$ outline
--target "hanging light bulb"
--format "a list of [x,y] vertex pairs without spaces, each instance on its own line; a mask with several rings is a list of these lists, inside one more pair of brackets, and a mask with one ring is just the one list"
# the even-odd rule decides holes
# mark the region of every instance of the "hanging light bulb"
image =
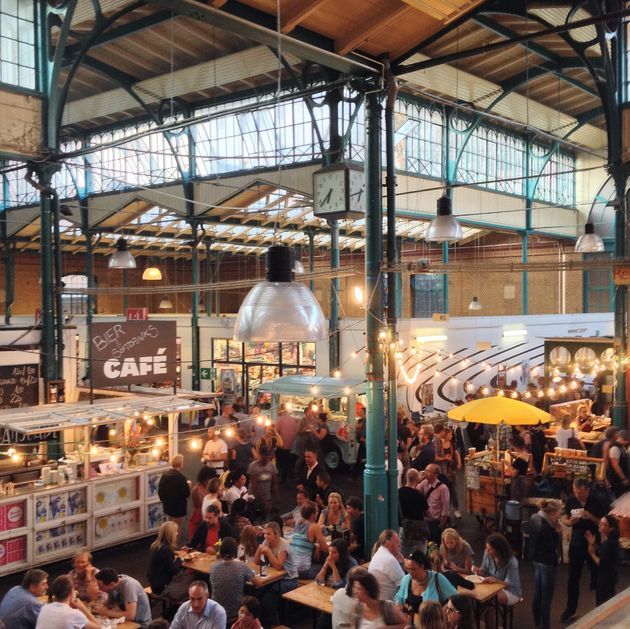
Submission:
[[294,263],[293,270],[295,274],[303,274],[305,273],[305,269],[302,262],[298,259],[296,259]]
[[201,448],[201,444],[199,439],[195,438],[192,438],[190,442],[190,446],[191,450],[198,450]]
[[360,286],[356,285],[358,286],[354,286],[353,291],[355,301],[360,305],[364,306],[364,295],[363,290]]
[[327,327],[322,310],[313,293],[305,285],[295,281],[292,266],[292,250],[285,245],[273,245],[266,252],[266,279],[256,284],[246,296],[239,309],[234,330],[234,341],[319,341],[327,339]]
[[336,369],[333,373],[333,377],[336,378],[341,378],[342,374],[340,370],[338,369]]
[[468,308],[470,311],[477,310],[481,310],[482,308],[477,296],[474,296],[469,304]]
[[149,264],[144,270],[142,277],[142,280],[149,281],[157,281],[162,280],[162,274],[159,268],[153,264]]
[[454,242],[462,239],[463,235],[460,223],[452,216],[451,199],[444,195],[437,200],[437,216],[431,222],[425,234],[425,240],[435,242]]
[[503,390],[501,389],[500,388],[497,392],[497,395],[503,397],[505,394]]
[[584,233],[579,237],[575,245],[575,252],[585,253],[602,252],[605,250],[604,242],[601,237],[595,233],[594,224],[588,221],[585,225]]
[[118,269],[136,269],[136,262],[133,256],[129,251],[127,245],[127,240],[123,238],[119,238],[116,244],[116,250],[109,259],[108,266],[109,268]]
[[158,309],[162,310],[169,309],[173,309],[173,305],[169,298],[166,295],[160,302],[158,308]]

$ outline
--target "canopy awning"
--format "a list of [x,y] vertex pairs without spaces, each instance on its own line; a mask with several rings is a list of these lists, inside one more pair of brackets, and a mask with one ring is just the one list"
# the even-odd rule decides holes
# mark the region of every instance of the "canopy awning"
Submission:
[[168,396],[138,396],[100,400],[91,405],[88,401],[66,404],[55,404],[0,410],[0,427],[27,435],[33,435],[48,432],[124,422],[129,419],[158,416],[171,413],[197,411],[215,407],[213,403],[186,399],[173,394]]

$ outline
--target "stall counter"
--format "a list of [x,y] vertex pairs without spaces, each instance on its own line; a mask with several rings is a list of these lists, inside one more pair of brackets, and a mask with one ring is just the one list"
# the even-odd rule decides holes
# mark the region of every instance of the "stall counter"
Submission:
[[165,518],[157,492],[160,477],[169,467],[167,463],[127,470],[118,474],[102,475],[65,484],[42,486],[29,485],[15,488],[15,494],[0,497],[0,576],[72,557],[82,547],[97,548],[119,544],[155,533]]

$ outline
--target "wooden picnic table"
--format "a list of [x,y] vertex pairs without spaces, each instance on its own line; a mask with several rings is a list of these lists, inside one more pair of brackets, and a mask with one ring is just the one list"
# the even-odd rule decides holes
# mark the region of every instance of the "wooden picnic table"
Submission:
[[[139,629],[141,625],[133,621],[125,620],[124,622],[116,624],[116,629]],[[49,601],[48,595],[43,595],[38,597],[39,602],[43,605],[47,604]],[[114,619],[110,619],[104,616],[94,615],[97,621],[101,623],[107,620],[116,620]]]
[[330,586],[320,585],[314,581],[285,593],[282,595],[284,599],[306,606],[323,613],[332,614],[332,597],[336,590]]
[[[183,567],[205,574],[209,574],[212,566],[220,558],[216,555],[212,555],[205,553],[194,552],[190,554],[192,557],[191,560],[182,562]],[[280,580],[287,576],[286,570],[278,570],[270,566],[265,566],[265,575],[260,577],[260,566],[248,561],[248,565],[259,578],[262,581],[255,587],[263,587]],[[178,555],[183,557],[189,554],[183,551],[179,551]]]
[[506,584],[502,582],[498,582],[496,583],[475,583],[475,588],[471,590],[459,586],[457,589],[458,593],[470,597],[480,604],[484,604],[491,600],[504,588]]

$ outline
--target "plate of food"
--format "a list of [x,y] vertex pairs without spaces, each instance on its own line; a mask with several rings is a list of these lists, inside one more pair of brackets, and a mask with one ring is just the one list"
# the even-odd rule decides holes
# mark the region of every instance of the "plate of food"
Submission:
[[483,583],[484,581],[484,577],[477,575],[471,574],[473,575],[467,575],[465,578],[471,582],[475,584]]

